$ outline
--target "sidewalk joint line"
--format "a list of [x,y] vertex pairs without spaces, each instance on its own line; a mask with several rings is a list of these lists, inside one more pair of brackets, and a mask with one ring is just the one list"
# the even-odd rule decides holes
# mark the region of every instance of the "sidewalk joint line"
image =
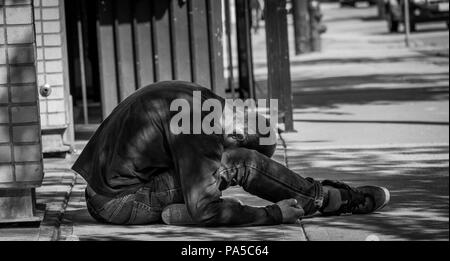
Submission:
[[75,187],[78,176],[79,175],[71,171],[72,175],[72,181],[69,187],[69,189],[66,193],[63,201],[61,210],[59,211],[55,226],[51,240],[52,241],[59,241],[61,237],[61,225],[63,221],[66,209],[68,206],[69,201],[74,187]]
[[[279,127],[278,130],[279,137],[281,141],[283,149],[284,162],[286,167],[289,168],[288,154],[287,151],[287,144],[285,140],[282,135],[283,134],[281,129]],[[310,241],[310,240],[306,232],[304,225],[303,220],[300,220],[300,225],[302,233],[303,239],[304,237],[306,241]]]

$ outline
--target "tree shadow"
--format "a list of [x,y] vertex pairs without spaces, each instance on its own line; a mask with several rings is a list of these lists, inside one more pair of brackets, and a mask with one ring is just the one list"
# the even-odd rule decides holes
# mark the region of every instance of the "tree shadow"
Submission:
[[449,240],[449,212],[448,147],[430,147],[428,148],[402,148],[380,149],[351,149],[311,151],[304,151],[289,149],[289,155],[290,167],[303,176],[312,177],[319,180],[328,179],[345,181],[355,186],[371,184],[386,187],[391,191],[391,203],[383,210],[373,215],[359,216],[332,217],[328,218],[321,217],[305,220],[306,231],[314,237],[314,227],[346,234],[345,230],[352,231],[368,231],[373,234],[381,235],[390,239],[411,240]]
[[365,22],[381,21],[385,20],[383,19],[378,16],[364,16],[366,17],[362,17],[361,20]]
[[[323,20],[325,24],[330,23],[342,22],[354,20],[359,20],[367,22],[376,21],[378,21],[383,20],[378,17],[378,16],[371,14],[357,13],[356,15],[356,13],[349,17],[348,16],[342,17],[335,17],[329,18],[331,17],[324,16],[324,20]],[[357,8],[362,10],[366,9],[370,9],[373,7],[365,7],[361,8]],[[348,8],[348,7],[344,9],[351,10],[357,10],[354,8]]]
[[[351,58],[347,57],[339,58],[328,58],[308,60],[294,60],[290,62],[291,67],[305,66],[324,65],[342,65],[359,63],[362,64],[372,64],[395,63],[401,63],[415,61],[419,59],[423,59],[424,55],[419,54],[415,55],[406,56],[398,57],[385,57],[379,58],[363,57]],[[253,66],[257,69],[266,68],[267,64],[264,62],[258,62]]]
[[[387,187],[392,193],[391,204],[382,211],[373,215],[336,217],[325,218],[320,216],[302,221],[307,232],[312,240],[317,230],[330,230],[330,237],[350,233],[370,233],[391,239],[410,240],[448,240],[448,204],[448,146],[407,148],[308,150],[297,150],[299,142],[290,142],[287,150],[290,168],[305,177],[312,177],[318,180],[328,179],[341,180],[355,186],[371,184]],[[224,228],[176,227],[159,224],[144,226],[116,226],[99,223],[92,218],[87,211],[84,199],[84,181],[79,179],[72,193],[70,201],[65,213],[62,225],[75,227],[81,240],[118,240],[123,241],[134,240],[242,240],[259,241],[263,239],[280,240],[287,237],[283,233],[300,229],[297,225],[287,226],[249,228]],[[241,188],[235,187],[225,191],[224,196],[234,196],[248,205],[263,206],[271,204],[245,192]],[[45,184],[49,186],[61,184],[68,184],[55,174],[47,176]],[[56,198],[54,193],[42,193],[40,197],[42,201]],[[58,213],[49,212],[47,219],[50,225]]]
[[[297,225],[287,226],[257,227],[230,227],[208,228],[196,226],[168,226],[163,224],[159,224],[140,226],[126,226],[106,224],[99,223],[88,213],[85,200],[84,189],[87,183],[80,177],[71,193],[69,203],[65,211],[61,226],[75,227],[75,234],[81,241],[113,241],[142,240],[146,241],[151,240],[202,240],[220,240],[218,241],[229,240],[258,241],[265,240],[291,240],[300,239],[301,233],[301,226]],[[232,187],[224,192],[224,197],[231,196],[240,200],[246,205],[259,206],[265,206],[271,203],[249,194],[238,187]],[[48,176],[45,182],[46,186],[58,186],[58,184],[63,184],[60,177],[55,173],[54,177]],[[281,163],[284,159],[282,153],[283,151],[279,149],[273,159]],[[51,199],[54,195],[45,192],[40,194],[41,201],[45,202],[47,198]],[[290,233],[285,231],[296,231]]]
[[[448,81],[448,74],[442,73],[432,73],[428,74],[375,75],[331,77],[316,79],[294,80],[292,86],[294,92],[294,108],[322,107],[329,108],[335,108],[339,104],[352,104],[363,105],[378,102],[383,102],[383,104],[392,104],[400,102],[413,101],[444,101],[448,100],[448,85],[443,85],[445,81]],[[431,87],[418,87],[420,83],[421,86],[433,86]],[[417,87],[408,86],[413,84]],[[398,86],[394,88],[391,86]]]
[[[100,223],[94,220],[87,211],[83,190],[84,186],[80,186],[71,196],[71,200],[66,210],[62,225],[75,226],[75,234],[82,241],[150,241],[170,240],[181,241],[202,241],[207,240],[222,241],[227,240],[250,241],[273,240],[291,240],[300,239],[301,226],[297,225],[262,227],[226,227],[206,228],[198,226],[168,226],[161,223],[158,224],[138,226],[126,225],[128,226],[106,224]],[[233,188],[228,190],[225,196],[231,195],[249,205],[260,206],[265,206],[269,203],[251,195],[238,188]]]
[[[420,28],[422,27],[420,26],[427,24],[427,23],[419,23],[416,30],[409,33],[413,36],[417,34],[425,33],[429,33],[444,32],[448,31],[448,28],[444,26],[440,27],[435,26],[435,27]],[[404,31],[401,31],[396,33],[392,33],[388,31],[385,32],[372,34],[373,35],[387,35],[404,34]],[[435,24],[440,23],[438,22],[433,22],[433,26]],[[445,23],[446,22],[442,22],[443,26]],[[431,23],[431,22],[429,23],[430,25]]]
[[[352,75],[331,77],[295,79],[292,80],[293,100],[294,109],[302,109],[314,107],[331,108],[336,108],[341,104],[353,105],[382,104],[387,105],[401,102],[424,101],[448,101],[449,96],[448,87],[448,73],[425,73],[423,74],[378,74],[355,76]],[[258,81],[257,84],[260,96],[263,97],[267,94],[267,81]]]

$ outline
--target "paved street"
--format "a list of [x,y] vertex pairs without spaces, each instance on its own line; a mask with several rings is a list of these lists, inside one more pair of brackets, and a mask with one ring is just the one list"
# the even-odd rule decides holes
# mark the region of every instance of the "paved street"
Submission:
[[[230,228],[208,229],[193,227],[141,226],[129,227],[98,224],[87,214],[83,193],[85,186],[83,179],[68,170],[76,156],[66,160],[47,160],[44,186],[38,190],[38,202],[47,204],[46,222],[39,228],[1,230],[0,240],[266,240],[400,240],[449,240],[449,71],[448,40],[449,34],[445,24],[436,23],[418,26],[418,32],[412,35],[412,48],[405,48],[403,34],[388,34],[386,22],[375,19],[376,8],[339,8],[337,4],[323,4],[325,21],[329,31],[323,35],[323,52],[297,56],[291,51],[296,133],[283,133],[278,147],[276,159],[302,175],[320,179],[334,179],[346,181],[354,185],[371,184],[384,186],[392,192],[391,204],[384,211],[369,216],[317,217],[303,220],[301,224],[260,228]],[[264,31],[254,36],[255,66],[259,95],[265,95],[267,79]],[[234,196],[251,205],[261,206],[269,203],[252,196],[238,188],[227,191],[226,196]]]

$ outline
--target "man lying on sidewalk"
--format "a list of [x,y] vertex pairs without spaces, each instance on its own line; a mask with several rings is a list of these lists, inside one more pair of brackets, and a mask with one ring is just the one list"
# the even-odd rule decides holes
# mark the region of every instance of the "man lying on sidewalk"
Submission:
[[[205,88],[185,82],[164,82],[142,88],[119,105],[97,130],[72,168],[87,180],[86,200],[89,213],[98,221],[112,224],[131,225],[153,224],[163,221],[167,224],[178,225],[196,224],[206,226],[240,226],[273,225],[284,223],[294,223],[305,215],[311,215],[319,211],[325,215],[356,214],[368,214],[383,208],[389,201],[389,192],[384,188],[372,186],[353,188],[341,182],[331,181],[320,182],[310,178],[304,178],[271,159],[275,151],[276,137],[266,146],[257,141],[264,135],[250,134],[251,125],[239,121],[236,126],[245,132],[209,132],[202,129],[198,134],[188,133],[174,133],[173,119],[181,114],[173,108],[174,100],[193,108],[198,105],[193,93],[201,93],[201,102],[214,101],[225,107],[225,100]],[[246,206],[234,199],[222,198],[222,191],[230,187],[240,185],[248,192],[276,204],[265,207]],[[223,119],[227,117],[235,119],[234,113],[221,111],[219,131],[229,127]],[[203,119],[207,117],[203,111],[198,116],[194,110],[187,110],[183,114]],[[188,124],[188,131],[198,128],[194,120]],[[258,114],[258,120],[267,120]]]

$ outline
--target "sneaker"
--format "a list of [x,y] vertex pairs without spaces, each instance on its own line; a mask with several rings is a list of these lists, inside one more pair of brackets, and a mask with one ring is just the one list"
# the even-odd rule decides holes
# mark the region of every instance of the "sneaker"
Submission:
[[375,212],[382,209],[389,203],[390,199],[390,192],[386,188],[375,186],[365,186],[353,188],[346,184],[341,182],[327,180],[322,183],[323,186],[327,186],[335,188],[340,191],[343,203],[340,209],[334,212],[322,213],[327,216],[330,216],[346,214],[367,214]]
[[167,225],[179,226],[194,225],[196,224],[193,220],[188,212],[187,208],[185,204],[172,204],[174,205],[170,205],[163,210],[162,214],[162,218],[163,222]]

